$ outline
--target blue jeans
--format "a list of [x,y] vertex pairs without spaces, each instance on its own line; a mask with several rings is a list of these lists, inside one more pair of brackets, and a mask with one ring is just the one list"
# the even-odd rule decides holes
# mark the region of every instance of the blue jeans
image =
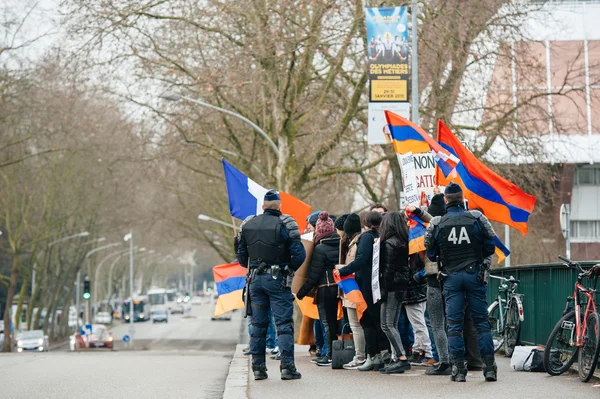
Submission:
[[448,342],[450,355],[453,362],[465,361],[465,347],[463,335],[464,320],[465,314],[465,305],[469,305],[472,318],[478,334],[478,345],[481,357],[494,356],[494,349],[491,331],[491,327],[488,319],[487,286],[477,281],[477,272],[470,273],[463,269],[455,273],[451,273],[445,280],[443,285],[444,295],[446,302],[446,311],[448,323]]
[[313,328],[314,326],[315,343],[316,347],[321,349],[322,356],[323,355],[327,354],[327,349],[328,349],[327,345],[326,334],[325,329],[321,320],[317,318],[314,322]]
[[285,282],[282,276],[274,280],[270,274],[266,273],[254,277],[250,285],[250,293],[252,312],[252,319],[250,331],[250,352],[252,356],[252,365],[256,366],[265,363],[266,340],[269,323],[269,314],[271,310],[275,320],[281,355],[281,364],[294,363],[294,340],[293,317],[293,304],[294,298],[290,288],[285,286]]
[[439,356],[438,354],[436,345],[433,332],[430,321],[428,309],[426,307],[425,316],[425,320],[428,331],[430,337],[432,349],[432,352],[434,360],[439,361]]
[[403,305],[400,315],[398,328],[400,333],[402,343],[404,347],[406,355],[408,355],[414,343],[414,335],[412,327],[408,319],[405,307]]

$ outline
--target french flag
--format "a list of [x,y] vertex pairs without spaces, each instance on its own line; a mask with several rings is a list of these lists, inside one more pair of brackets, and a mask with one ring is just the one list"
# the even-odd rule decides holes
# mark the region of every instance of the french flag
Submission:
[[[263,187],[235,168],[223,158],[222,160],[229,200],[229,206],[231,215],[239,219],[243,220],[250,216],[258,215],[263,213],[262,207],[265,195],[269,189]],[[301,232],[305,229],[307,223],[306,218],[311,214],[311,207],[290,194],[280,192],[282,213],[292,216],[296,221]]]

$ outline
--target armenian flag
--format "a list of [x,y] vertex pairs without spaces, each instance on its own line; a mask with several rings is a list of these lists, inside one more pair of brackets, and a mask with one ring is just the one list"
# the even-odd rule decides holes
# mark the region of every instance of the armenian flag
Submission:
[[409,254],[413,254],[426,250],[424,240],[428,223],[426,223],[421,219],[415,215],[408,214],[409,221],[409,225],[410,225],[408,234],[409,240]]
[[244,304],[242,298],[243,290],[246,284],[246,269],[242,267],[238,261],[234,261],[233,263],[218,265],[213,268],[214,279],[218,295],[214,316],[218,317],[231,310],[244,308]]
[[455,136],[443,122],[438,121],[438,141],[444,149],[461,160],[455,167],[455,174],[445,166],[437,162],[440,167],[436,174],[437,184],[446,185],[450,182],[454,182],[462,187],[465,198],[469,200],[470,208],[480,208],[489,219],[514,227],[524,235],[528,232],[528,219],[535,206],[536,198],[526,193],[513,183],[503,178],[495,173],[473,155]]
[[[264,213],[262,208],[264,197],[268,189],[263,187],[235,168],[223,158],[222,161],[228,193],[230,212],[233,217],[243,220],[250,216],[258,215]],[[307,222],[306,219],[311,212],[311,207],[290,194],[280,192],[281,202],[281,210],[283,214],[287,214],[293,217],[297,223],[301,232],[305,230]]]
[[410,152],[414,154],[432,152],[439,166],[449,173],[453,170],[460,161],[455,155],[445,149],[421,128],[410,121],[400,116],[389,111],[385,111],[386,118],[393,141],[394,148],[397,154],[405,154]]
[[497,235],[495,235],[494,239],[495,247],[496,245],[495,253],[498,257],[498,263],[502,262],[506,257],[510,255],[510,251],[509,250],[500,239]]
[[345,276],[339,276],[339,277],[334,274],[334,279],[344,294],[346,299],[356,304],[357,315],[359,320],[361,319],[363,314],[367,308],[367,304],[365,300],[353,275]]

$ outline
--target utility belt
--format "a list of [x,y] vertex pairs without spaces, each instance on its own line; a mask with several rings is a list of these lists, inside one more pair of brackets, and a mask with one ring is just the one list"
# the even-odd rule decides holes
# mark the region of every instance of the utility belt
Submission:
[[286,286],[291,287],[291,282],[293,277],[293,273],[292,273],[287,265],[269,265],[265,262],[261,262],[257,265],[255,264],[251,264],[250,270],[252,274],[250,275],[260,275],[267,274],[271,275],[274,280],[277,280],[281,275],[286,281]]

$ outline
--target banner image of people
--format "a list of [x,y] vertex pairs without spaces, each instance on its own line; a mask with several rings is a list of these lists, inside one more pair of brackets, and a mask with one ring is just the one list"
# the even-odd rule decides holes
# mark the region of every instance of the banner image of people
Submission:
[[408,79],[409,75],[408,64],[409,53],[408,36],[408,17],[406,7],[395,7],[391,8],[365,8],[366,18],[368,57],[368,63],[370,79],[370,102],[408,102]]

